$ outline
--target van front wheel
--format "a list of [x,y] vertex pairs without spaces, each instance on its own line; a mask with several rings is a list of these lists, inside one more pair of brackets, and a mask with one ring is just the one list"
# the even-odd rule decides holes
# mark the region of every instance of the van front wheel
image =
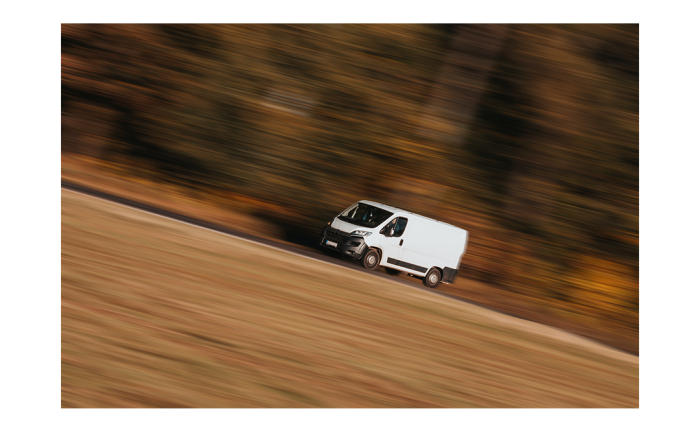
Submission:
[[365,253],[362,259],[362,263],[365,268],[369,270],[375,270],[379,264],[379,254],[377,250],[373,248],[369,248]]
[[430,288],[436,288],[439,283],[441,279],[441,274],[439,270],[435,268],[431,268],[428,272],[423,279],[424,285]]

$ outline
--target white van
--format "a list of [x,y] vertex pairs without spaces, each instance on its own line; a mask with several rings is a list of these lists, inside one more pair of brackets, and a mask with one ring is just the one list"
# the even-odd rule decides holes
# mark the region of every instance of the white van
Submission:
[[357,260],[361,260],[364,267],[371,270],[383,265],[390,271],[398,271],[422,278],[425,285],[433,289],[441,282],[450,284],[454,282],[463,255],[466,249],[468,234],[466,230],[394,207],[372,201],[362,200],[351,206],[327,224],[322,233],[320,243],[322,247],[338,251]]

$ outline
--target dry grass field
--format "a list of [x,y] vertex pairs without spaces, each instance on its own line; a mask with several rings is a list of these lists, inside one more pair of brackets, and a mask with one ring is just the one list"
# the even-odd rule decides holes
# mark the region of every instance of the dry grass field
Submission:
[[639,407],[639,359],[561,331],[412,288],[392,280],[328,264],[62,190],[62,408],[183,407],[216,408],[370,408],[407,407],[411,408],[514,407],[538,408]]

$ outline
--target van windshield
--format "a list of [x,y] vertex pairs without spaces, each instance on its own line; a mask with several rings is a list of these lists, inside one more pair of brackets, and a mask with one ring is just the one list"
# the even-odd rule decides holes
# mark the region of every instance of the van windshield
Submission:
[[348,209],[338,216],[340,220],[351,223],[370,228],[374,228],[386,220],[393,215],[393,213],[364,203],[359,202]]

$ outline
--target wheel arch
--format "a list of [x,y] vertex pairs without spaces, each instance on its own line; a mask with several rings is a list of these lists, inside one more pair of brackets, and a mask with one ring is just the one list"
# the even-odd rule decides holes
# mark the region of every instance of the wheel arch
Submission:
[[[433,266],[431,267],[439,271],[440,275],[440,282],[442,282],[442,278],[444,277],[444,271],[442,267],[437,266]],[[430,267],[427,272],[426,270],[426,274],[430,271]]]
[[383,257],[383,252],[381,248],[376,246],[371,246],[367,245],[369,246],[365,249],[374,249],[378,251],[379,257],[379,264],[381,264]]

